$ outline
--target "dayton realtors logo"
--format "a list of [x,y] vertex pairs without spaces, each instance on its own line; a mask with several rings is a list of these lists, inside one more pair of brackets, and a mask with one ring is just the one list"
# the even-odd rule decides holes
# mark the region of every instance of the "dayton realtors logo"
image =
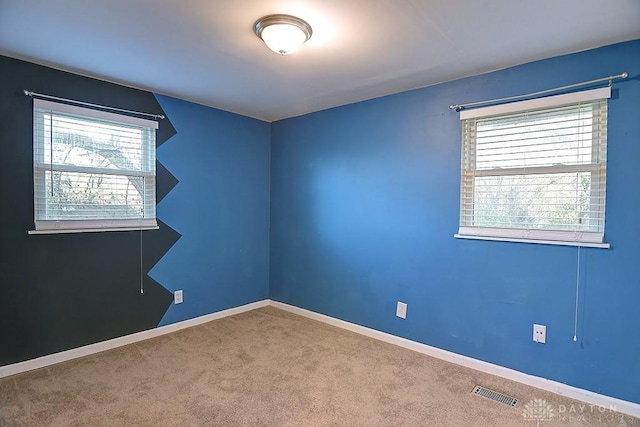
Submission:
[[637,420],[632,417],[619,413],[615,406],[606,407],[601,405],[575,404],[567,405],[559,404],[557,410],[544,399],[533,399],[523,407],[522,417],[527,421],[535,421],[537,427],[539,427],[545,422],[555,420],[561,423],[568,423],[573,425],[577,422],[582,423],[590,423],[590,425],[601,425],[621,427],[628,427],[638,425]]
[[570,405],[559,405],[558,410],[558,419],[563,422],[572,423],[578,422],[583,423],[589,422],[593,425],[597,424],[602,425],[621,427],[629,427],[628,421],[633,425],[638,425],[637,420],[618,412],[615,404],[608,407],[602,405],[582,404],[572,404]]
[[551,421],[554,417],[554,412],[553,407],[549,404],[543,399],[534,399],[524,406],[523,411],[523,418],[528,421],[536,421],[538,427],[540,426],[540,422]]

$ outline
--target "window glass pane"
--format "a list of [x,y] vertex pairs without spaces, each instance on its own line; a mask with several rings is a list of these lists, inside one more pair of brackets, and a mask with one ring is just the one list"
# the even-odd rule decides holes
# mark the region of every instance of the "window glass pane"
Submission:
[[120,228],[137,227],[142,223],[155,225],[156,204],[155,193],[155,135],[156,123],[140,119],[78,107],[36,100],[34,106],[34,209],[36,230],[74,229],[88,222],[99,228]]
[[[148,165],[143,160],[143,130],[133,126],[115,124],[92,119],[85,119],[67,115],[44,113],[43,132],[44,147],[43,158],[45,163],[50,163],[53,155],[53,164],[103,168],[109,168],[133,171],[148,170]],[[53,137],[53,146],[50,145]]]
[[476,137],[476,166],[478,170],[486,170],[498,168],[514,168],[588,164],[592,163],[592,133],[593,129],[592,106],[589,104],[521,114],[477,120]]
[[145,183],[143,177],[131,177],[115,175],[92,174],[52,171],[45,171],[45,191],[47,195],[46,208],[46,217],[39,219],[48,220],[111,219],[117,218],[132,219],[144,218],[144,199]]
[[481,111],[464,115],[462,131],[460,235],[490,238],[517,238],[522,240],[601,243],[604,239],[605,207],[606,197],[607,103],[610,90],[597,89],[570,96],[578,101],[567,105],[565,95],[547,97],[543,102],[536,102],[536,110],[527,110],[522,108],[527,101],[501,105],[500,108],[487,107],[485,116]]
[[598,231],[597,218],[590,218],[591,188],[591,173],[587,172],[575,173],[516,175],[476,177],[474,184],[474,225],[487,227],[585,231]]

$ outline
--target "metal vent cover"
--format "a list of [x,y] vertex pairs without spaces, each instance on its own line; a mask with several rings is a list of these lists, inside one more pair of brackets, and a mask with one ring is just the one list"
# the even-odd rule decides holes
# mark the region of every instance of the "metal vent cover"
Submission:
[[477,385],[473,389],[472,393],[478,396],[501,403],[511,407],[517,407],[519,403],[519,399],[485,388]]

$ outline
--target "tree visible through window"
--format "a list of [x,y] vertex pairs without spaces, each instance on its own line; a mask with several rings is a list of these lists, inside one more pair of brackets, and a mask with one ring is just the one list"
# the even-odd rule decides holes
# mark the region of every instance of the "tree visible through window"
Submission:
[[36,230],[101,229],[144,228],[155,227],[155,136],[156,122],[40,100],[34,100],[34,201]]
[[545,106],[531,109],[531,100],[509,106],[492,107],[463,114],[463,143],[460,226],[459,237],[470,236],[599,243],[603,242],[606,171],[606,147],[607,101],[601,90],[597,90],[596,98],[567,103],[567,95],[544,100]]

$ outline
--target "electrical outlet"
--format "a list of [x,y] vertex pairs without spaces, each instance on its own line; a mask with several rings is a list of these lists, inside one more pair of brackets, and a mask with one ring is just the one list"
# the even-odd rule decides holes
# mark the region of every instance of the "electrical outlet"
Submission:
[[533,327],[533,341],[536,342],[544,344],[546,343],[546,326],[544,325],[534,324]]
[[398,300],[397,305],[396,316],[403,319],[406,319],[407,311],[407,304],[399,301]]
[[183,301],[183,291],[181,290],[176,290],[174,293],[174,304],[181,304]]

